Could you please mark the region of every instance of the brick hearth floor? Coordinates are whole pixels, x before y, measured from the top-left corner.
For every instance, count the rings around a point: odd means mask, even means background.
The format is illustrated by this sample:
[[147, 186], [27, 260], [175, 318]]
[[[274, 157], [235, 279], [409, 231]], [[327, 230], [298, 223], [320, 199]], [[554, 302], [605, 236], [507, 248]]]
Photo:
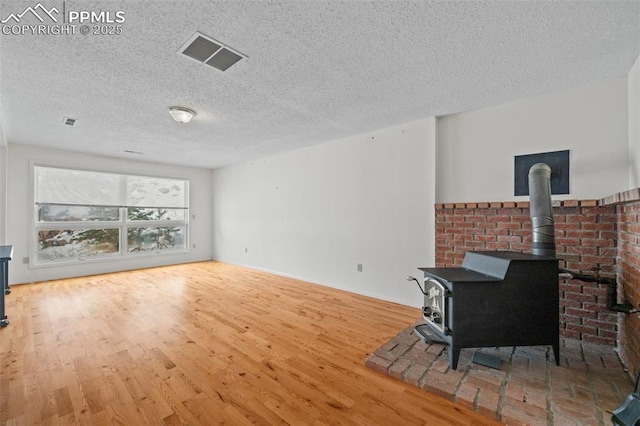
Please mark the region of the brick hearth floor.
[[[551, 348], [547, 346], [504, 348], [462, 349], [457, 371], [449, 368], [447, 347], [440, 344], [426, 344], [412, 330], [417, 323], [399, 333], [367, 358], [366, 365], [373, 369], [458, 403], [467, 405], [479, 412], [511, 425], [611, 425], [611, 412], [619, 406], [633, 389], [633, 380], [624, 368], [613, 348], [567, 338], [561, 339], [560, 366], [556, 366]], [[489, 368], [470, 361], [475, 350], [502, 358], [501, 370]]]

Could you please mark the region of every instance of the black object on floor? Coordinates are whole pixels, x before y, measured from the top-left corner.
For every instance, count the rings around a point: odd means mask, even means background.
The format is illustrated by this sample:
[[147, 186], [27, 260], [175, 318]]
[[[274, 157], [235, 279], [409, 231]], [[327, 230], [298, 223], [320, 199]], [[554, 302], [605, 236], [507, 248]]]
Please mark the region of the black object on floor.
[[614, 411], [612, 417], [612, 421], [614, 425], [631, 426], [636, 426], [640, 425], [640, 371], [639, 369], [633, 393], [629, 394], [621, 406]]
[[472, 354], [471, 362], [491, 368], [499, 370], [501, 369], [502, 359], [498, 357], [477, 351]]

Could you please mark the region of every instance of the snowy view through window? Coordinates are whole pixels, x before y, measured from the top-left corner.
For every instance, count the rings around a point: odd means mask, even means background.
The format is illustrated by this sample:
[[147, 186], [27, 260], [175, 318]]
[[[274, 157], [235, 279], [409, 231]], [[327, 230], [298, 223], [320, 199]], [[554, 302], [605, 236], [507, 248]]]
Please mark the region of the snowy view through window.
[[42, 167], [35, 167], [36, 201], [37, 262], [44, 263], [79, 260], [102, 257], [116, 257], [144, 253], [159, 253], [172, 250], [187, 250], [188, 182], [184, 180], [114, 174]]

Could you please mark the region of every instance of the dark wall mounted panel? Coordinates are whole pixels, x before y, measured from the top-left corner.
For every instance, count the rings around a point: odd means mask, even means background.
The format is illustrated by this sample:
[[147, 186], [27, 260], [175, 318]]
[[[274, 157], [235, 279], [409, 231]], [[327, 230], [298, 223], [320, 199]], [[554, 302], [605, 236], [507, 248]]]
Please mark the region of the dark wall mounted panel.
[[530, 167], [537, 163], [544, 163], [550, 166], [551, 170], [551, 194], [569, 194], [569, 150], [559, 151], [535, 154], [515, 156], [514, 177], [514, 196], [529, 196], [528, 179], [528, 174]]

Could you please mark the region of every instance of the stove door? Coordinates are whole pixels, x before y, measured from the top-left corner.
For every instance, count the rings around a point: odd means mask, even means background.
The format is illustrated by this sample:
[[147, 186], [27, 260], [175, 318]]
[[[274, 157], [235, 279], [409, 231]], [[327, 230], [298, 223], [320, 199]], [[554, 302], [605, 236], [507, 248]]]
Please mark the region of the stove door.
[[424, 295], [423, 318], [429, 324], [444, 335], [448, 335], [447, 318], [447, 290], [443, 284], [432, 278], [425, 278], [424, 283], [424, 289], [426, 294]]

